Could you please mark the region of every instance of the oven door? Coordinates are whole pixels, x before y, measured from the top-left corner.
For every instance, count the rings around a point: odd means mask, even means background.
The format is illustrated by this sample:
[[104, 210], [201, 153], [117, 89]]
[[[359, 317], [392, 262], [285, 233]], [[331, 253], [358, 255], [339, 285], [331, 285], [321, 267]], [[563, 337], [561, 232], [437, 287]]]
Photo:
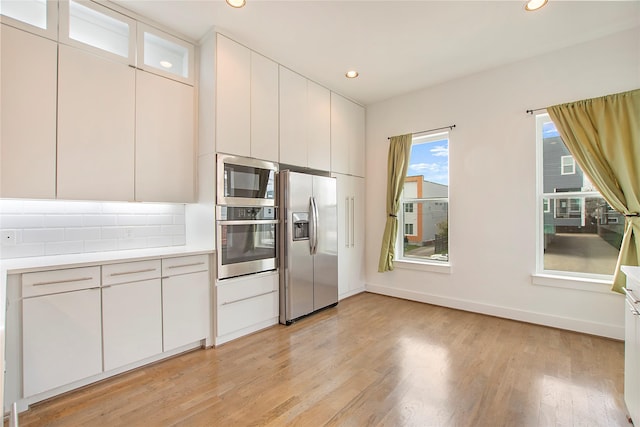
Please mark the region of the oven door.
[[277, 269], [277, 246], [276, 241], [278, 220], [218, 220], [217, 225], [217, 279], [223, 279]]
[[217, 205], [253, 206], [275, 206], [275, 178], [278, 168], [276, 163], [224, 154], [218, 154], [217, 161]]

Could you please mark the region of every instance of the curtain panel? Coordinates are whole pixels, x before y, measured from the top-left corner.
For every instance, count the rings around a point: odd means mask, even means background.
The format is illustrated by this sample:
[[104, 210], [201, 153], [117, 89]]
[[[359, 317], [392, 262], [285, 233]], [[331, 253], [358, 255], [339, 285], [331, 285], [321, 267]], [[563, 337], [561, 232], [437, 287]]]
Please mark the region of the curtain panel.
[[412, 141], [412, 134], [390, 137], [390, 143], [388, 159], [386, 212], [387, 217], [382, 242], [378, 269], [379, 273], [394, 270], [393, 262], [395, 255], [395, 248], [398, 224], [397, 215], [399, 209], [400, 197], [403, 190], [404, 183], [408, 168], [410, 158]]
[[548, 107], [547, 111], [555, 124], [562, 138], [575, 160], [612, 208], [625, 215], [625, 227], [615, 272], [612, 290], [620, 293], [625, 284], [624, 274], [620, 270], [621, 265], [640, 266], [640, 88], [632, 91]]

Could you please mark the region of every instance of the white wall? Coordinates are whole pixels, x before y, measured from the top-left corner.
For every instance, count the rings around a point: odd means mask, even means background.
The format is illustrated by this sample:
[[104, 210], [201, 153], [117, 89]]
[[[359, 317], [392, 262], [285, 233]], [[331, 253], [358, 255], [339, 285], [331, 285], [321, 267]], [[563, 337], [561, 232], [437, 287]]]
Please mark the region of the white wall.
[[[640, 28], [453, 81], [378, 103], [367, 107], [366, 164], [367, 241], [366, 264], [367, 290], [457, 308], [622, 339], [624, 335], [623, 298], [597, 285], [572, 282], [568, 284], [586, 289], [580, 290], [531, 284], [536, 262], [536, 178], [535, 119], [524, 110], [626, 91], [640, 87]], [[389, 136], [443, 126], [458, 125], [450, 134], [450, 240], [451, 272], [443, 273], [396, 268], [393, 272], [377, 273], [380, 244], [385, 221], [385, 184]]]

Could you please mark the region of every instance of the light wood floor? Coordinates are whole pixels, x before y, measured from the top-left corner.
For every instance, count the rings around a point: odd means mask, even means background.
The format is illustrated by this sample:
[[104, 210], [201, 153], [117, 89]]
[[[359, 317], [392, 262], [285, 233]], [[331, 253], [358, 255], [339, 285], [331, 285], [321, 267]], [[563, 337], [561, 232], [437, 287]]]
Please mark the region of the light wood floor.
[[366, 293], [344, 300], [335, 308], [313, 315], [289, 327], [277, 326], [213, 349], [196, 351], [100, 383], [35, 406], [20, 416], [20, 426], [291, 426], [604, 426], [628, 426], [623, 399], [623, 343], [611, 340]]

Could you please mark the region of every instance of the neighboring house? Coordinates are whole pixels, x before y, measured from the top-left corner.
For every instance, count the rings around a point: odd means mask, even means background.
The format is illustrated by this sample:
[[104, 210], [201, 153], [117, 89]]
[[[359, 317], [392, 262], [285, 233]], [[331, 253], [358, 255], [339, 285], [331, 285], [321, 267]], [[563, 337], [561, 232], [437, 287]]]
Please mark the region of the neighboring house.
[[[448, 220], [448, 204], [446, 200], [428, 200], [436, 198], [448, 198], [448, 186], [424, 180], [424, 176], [418, 175], [406, 177], [403, 191], [405, 203], [403, 207], [404, 215], [404, 233], [407, 242], [421, 246], [434, 241], [435, 235], [439, 232], [438, 228], [438, 224]], [[417, 199], [413, 202], [406, 202], [410, 199]]]
[[[545, 247], [552, 240], [556, 233], [596, 233], [616, 248], [620, 246], [620, 240], [623, 233], [624, 217], [609, 206], [599, 198], [580, 196], [566, 198], [544, 199]], [[565, 145], [555, 128], [544, 129], [546, 136], [543, 141], [543, 155], [544, 193], [556, 193], [597, 191], [586, 175], [582, 171]]]

